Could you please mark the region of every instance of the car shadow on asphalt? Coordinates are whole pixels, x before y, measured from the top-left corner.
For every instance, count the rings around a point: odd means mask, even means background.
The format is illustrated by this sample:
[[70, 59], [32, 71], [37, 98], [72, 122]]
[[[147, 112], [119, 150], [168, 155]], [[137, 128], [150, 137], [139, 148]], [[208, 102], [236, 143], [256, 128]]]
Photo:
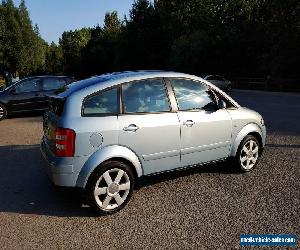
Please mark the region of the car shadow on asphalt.
[[[23, 145], [18, 146], [0, 146], [0, 209], [0, 213], [3, 212], [23, 214], [29, 214], [64, 217], [92, 217], [97, 216], [86, 203], [81, 192], [75, 189], [59, 188], [55, 187], [49, 180], [45, 170], [45, 164], [39, 149], [39, 145]], [[223, 163], [216, 163], [192, 168], [165, 173], [153, 176], [144, 177], [138, 181], [137, 189], [160, 182], [167, 181], [195, 174], [204, 173], [222, 173], [227, 174], [234, 173], [234, 171], [228, 171], [228, 166]]]
[[0, 213], [3, 212], [23, 214], [30, 214], [51, 216], [68, 217], [95, 216], [95, 213], [88, 207], [83, 205], [83, 200], [78, 190], [57, 188], [49, 180], [44, 168], [45, 166], [39, 149], [39, 145], [26, 145], [22, 146], [0, 146]]

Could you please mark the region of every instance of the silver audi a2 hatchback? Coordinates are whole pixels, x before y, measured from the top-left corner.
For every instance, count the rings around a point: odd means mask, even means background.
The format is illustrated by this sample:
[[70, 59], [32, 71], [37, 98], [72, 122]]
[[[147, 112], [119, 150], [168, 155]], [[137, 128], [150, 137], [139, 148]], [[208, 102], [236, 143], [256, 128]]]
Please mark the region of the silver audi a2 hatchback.
[[84, 189], [90, 205], [102, 214], [111, 214], [123, 208], [128, 202], [133, 192], [134, 184], [139, 177], [205, 163], [231, 158], [238, 169], [243, 172], [248, 172], [256, 166], [265, 144], [266, 130], [262, 116], [256, 112], [242, 107], [226, 94], [213, 85], [199, 77], [180, 73], [157, 71], [136, 71], [107, 74], [72, 83], [51, 99], [49, 111], [44, 115], [44, 134], [41, 144], [41, 151], [47, 163], [47, 170], [52, 181], [58, 186], [77, 187]]

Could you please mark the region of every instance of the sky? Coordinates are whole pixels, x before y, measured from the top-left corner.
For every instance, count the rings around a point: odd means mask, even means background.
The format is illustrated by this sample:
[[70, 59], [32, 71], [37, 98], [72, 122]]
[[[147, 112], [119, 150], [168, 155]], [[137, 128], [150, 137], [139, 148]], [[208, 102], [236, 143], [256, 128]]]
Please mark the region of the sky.
[[[30, 15], [33, 25], [38, 24], [42, 38], [49, 43], [53, 42], [58, 43], [61, 34], [65, 31], [83, 28], [84, 27], [93, 27], [98, 24], [103, 25], [105, 13], [111, 11], [116, 10], [118, 13], [120, 18], [123, 19], [124, 15], [128, 15], [134, 0], [25, 0], [26, 5]], [[21, 0], [14, 0], [15, 5], [18, 6]]]

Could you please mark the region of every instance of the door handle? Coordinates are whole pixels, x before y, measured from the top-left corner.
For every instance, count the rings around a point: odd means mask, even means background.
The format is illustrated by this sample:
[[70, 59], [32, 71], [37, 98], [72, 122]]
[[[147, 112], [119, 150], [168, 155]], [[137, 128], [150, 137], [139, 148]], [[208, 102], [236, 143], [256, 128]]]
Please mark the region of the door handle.
[[125, 131], [137, 132], [135, 131], [137, 130], [140, 128], [134, 124], [130, 124], [129, 126], [123, 128], [124, 132]]
[[192, 120], [188, 120], [182, 124], [185, 125], [188, 127], [191, 127], [196, 123]]

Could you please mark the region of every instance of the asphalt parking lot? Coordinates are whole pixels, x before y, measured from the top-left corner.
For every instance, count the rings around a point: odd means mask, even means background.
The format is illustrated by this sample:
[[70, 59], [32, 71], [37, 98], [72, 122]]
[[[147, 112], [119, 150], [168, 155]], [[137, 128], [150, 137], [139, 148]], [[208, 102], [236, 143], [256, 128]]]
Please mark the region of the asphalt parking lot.
[[276, 234], [291, 233], [300, 236], [300, 94], [284, 93], [273, 93], [253, 91], [235, 91], [231, 94], [242, 105], [255, 109], [264, 115], [268, 131], [267, 144], [262, 158], [257, 168], [249, 174], [239, 174], [232, 171], [228, 163], [210, 165], [179, 172], [144, 178], [135, 192], [131, 201], [126, 208], [117, 214], [106, 217], [97, 217], [72, 191], [55, 189], [48, 180], [43, 168], [43, 163], [38, 146], [42, 133], [41, 117], [13, 118], [0, 122], [0, 249], [77, 249], [81, 248], [100, 249], [239, 249], [239, 234]]

